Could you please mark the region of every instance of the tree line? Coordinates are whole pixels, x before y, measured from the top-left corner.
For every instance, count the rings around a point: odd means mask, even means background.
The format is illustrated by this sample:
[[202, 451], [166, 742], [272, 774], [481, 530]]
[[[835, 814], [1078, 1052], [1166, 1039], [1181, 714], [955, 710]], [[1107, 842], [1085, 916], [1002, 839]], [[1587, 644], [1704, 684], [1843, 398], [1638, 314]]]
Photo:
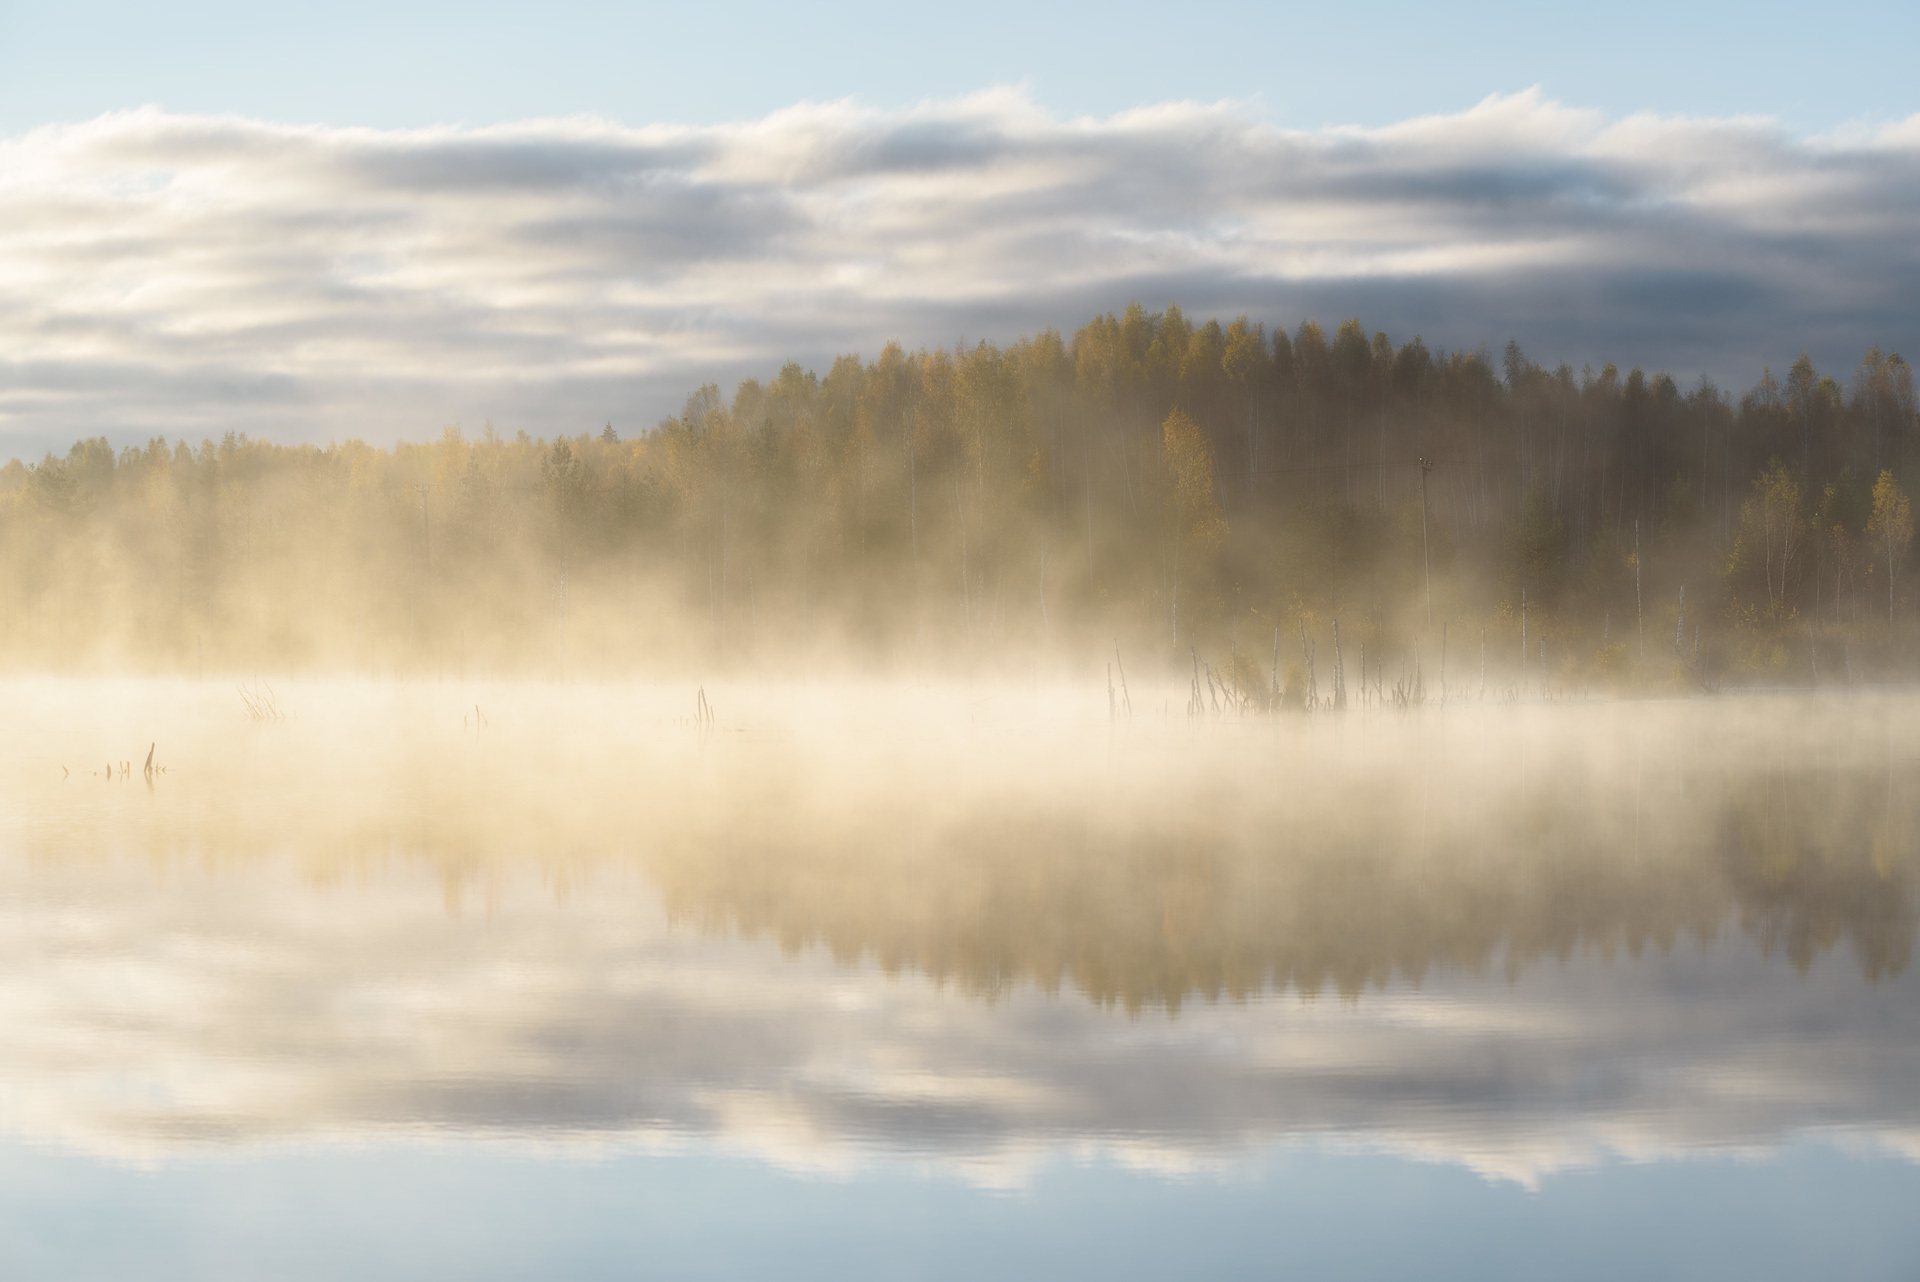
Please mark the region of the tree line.
[[1345, 323], [1271, 330], [1245, 317], [1224, 324], [1136, 306], [1010, 343], [838, 357], [823, 375], [791, 363], [726, 395], [707, 384], [656, 426], [541, 437], [449, 428], [427, 443], [280, 445], [236, 431], [197, 446], [160, 439], [115, 451], [103, 436], [0, 471], [0, 654], [15, 666], [229, 670], [270, 665], [388, 672], [432, 669], [543, 673], [728, 666], [776, 673], [832, 661], [887, 668], [1092, 663], [1112, 650], [1201, 672], [1230, 697], [1267, 706], [1412, 691], [1540, 691], [1881, 677], [1911, 668], [1920, 621], [1903, 576], [1918, 437], [1911, 365], [1876, 349], [1839, 377], [1801, 357], [1739, 394], [1654, 371], [1536, 365], [1518, 344], [1449, 352]]

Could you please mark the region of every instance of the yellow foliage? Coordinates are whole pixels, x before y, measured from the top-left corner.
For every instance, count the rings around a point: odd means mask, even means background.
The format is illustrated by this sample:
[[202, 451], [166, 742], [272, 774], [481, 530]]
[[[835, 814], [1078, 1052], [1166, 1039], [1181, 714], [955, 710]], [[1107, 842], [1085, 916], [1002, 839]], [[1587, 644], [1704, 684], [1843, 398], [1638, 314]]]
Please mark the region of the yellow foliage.
[[1203, 430], [1183, 411], [1175, 408], [1163, 422], [1164, 456], [1183, 556], [1197, 562], [1217, 552], [1225, 540], [1226, 526], [1215, 488], [1212, 449]]

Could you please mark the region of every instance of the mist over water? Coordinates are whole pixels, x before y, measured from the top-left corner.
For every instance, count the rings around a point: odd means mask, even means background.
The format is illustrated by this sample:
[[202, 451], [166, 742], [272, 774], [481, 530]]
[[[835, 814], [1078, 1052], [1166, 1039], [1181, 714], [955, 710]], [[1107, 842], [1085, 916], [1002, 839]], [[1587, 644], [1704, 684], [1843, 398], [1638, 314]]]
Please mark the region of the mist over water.
[[[1146, 103], [1106, 118], [1058, 115], [1018, 88], [893, 111], [849, 97], [707, 126], [578, 118], [403, 130], [141, 109], [0, 138], [0, 1026], [0, 1275], [36, 1280], [566, 1279], [1689, 1279], [1913, 1281], [1920, 1248], [1920, 582], [1910, 572], [1920, 448], [1908, 223], [1920, 117], [1799, 139], [1765, 118], [1602, 118], [1539, 86], [1380, 128], [1278, 129], [1247, 103]], [[772, 27], [737, 18], [721, 61], [737, 81]], [[635, 60], [700, 57], [656, 15]], [[442, 54], [498, 13], [416, 24]], [[168, 16], [217, 57], [232, 16]], [[1082, 54], [1130, 25], [1088, 13], [1067, 20]], [[303, 24], [407, 60], [331, 9]], [[539, 36], [605, 41], [606, 25], [541, 14]], [[831, 14], [798, 23], [845, 53]]]
[[1810, 1133], [1916, 1152], [1920, 1105], [1907, 1068], [1920, 1045], [1911, 960], [1920, 882], [1920, 733], [1914, 696], [1791, 697], [1633, 705], [1474, 704], [1333, 718], [1185, 718], [1171, 690], [1135, 689], [1133, 718], [1087, 686], [717, 686], [706, 718], [685, 688], [287, 681], [271, 689], [281, 719], [252, 719], [221, 683], [41, 681], [8, 684], [0, 866], [7, 916], [6, 1117], [26, 1138], [143, 1163], [219, 1146], [445, 1135], [560, 1145], [722, 1146], [804, 1169], [841, 1169], [902, 1152], [1000, 1183], [1049, 1153], [1104, 1152], [1171, 1169], [1244, 1162], [1270, 1144], [1318, 1137], [1415, 1154], [1525, 1183], [1605, 1159], [1777, 1147]]

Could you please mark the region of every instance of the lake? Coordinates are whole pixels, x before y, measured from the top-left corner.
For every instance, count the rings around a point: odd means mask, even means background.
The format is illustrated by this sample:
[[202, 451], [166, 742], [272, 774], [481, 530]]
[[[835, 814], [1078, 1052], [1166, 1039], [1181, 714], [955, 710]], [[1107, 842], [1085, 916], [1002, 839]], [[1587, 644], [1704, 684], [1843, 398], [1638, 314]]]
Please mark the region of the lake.
[[1189, 717], [1180, 680], [1110, 703], [1104, 687], [1017, 683], [752, 685], [692, 685], [12, 680], [0, 692], [0, 1251], [12, 1276], [43, 1278], [1435, 1277], [1913, 1278], [1920, 1244], [1920, 990], [1911, 965], [1920, 895], [1920, 697], [1901, 692], [1752, 695], [1676, 702], [1481, 704], [1270, 718]]

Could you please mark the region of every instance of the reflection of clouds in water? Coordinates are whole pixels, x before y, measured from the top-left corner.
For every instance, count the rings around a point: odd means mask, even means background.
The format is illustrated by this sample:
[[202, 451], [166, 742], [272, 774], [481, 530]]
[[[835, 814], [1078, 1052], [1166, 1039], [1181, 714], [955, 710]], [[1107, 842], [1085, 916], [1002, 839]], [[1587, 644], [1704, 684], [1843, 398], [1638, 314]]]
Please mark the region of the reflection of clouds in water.
[[1703, 1147], [1768, 1147], [1807, 1129], [1920, 1134], [1910, 1066], [1920, 1042], [1912, 979], [1869, 987], [1845, 959], [1829, 955], [1801, 976], [1781, 961], [1758, 966], [1746, 941], [1610, 963], [1592, 955], [1527, 971], [1516, 983], [1451, 975], [1361, 998], [1204, 1003], [1133, 1017], [1021, 987], [992, 1003], [810, 954], [789, 961], [765, 945], [725, 943], [667, 929], [639, 887], [592, 884], [559, 909], [532, 883], [508, 888], [491, 916], [448, 917], [434, 883], [403, 871], [379, 884], [314, 892], [281, 869], [157, 880], [125, 864], [70, 878], [15, 867], [8, 876], [0, 1075], [9, 1130], [138, 1159], [197, 1144], [414, 1133], [494, 1135], [563, 1142], [659, 1140], [746, 1148], [796, 1170], [846, 1170], [872, 1151], [916, 1152], [987, 1182], [1009, 1179], [1048, 1152], [1092, 1150], [1167, 1171], [1214, 1168], [1285, 1137], [1404, 1153], [1522, 1180], [1615, 1154], [1645, 1160]]
[[[847, 1170], [879, 1151], [913, 1153], [986, 1183], [1007, 1183], [1048, 1154], [1095, 1151], [1166, 1172], [1215, 1168], [1283, 1139], [1391, 1150], [1525, 1181], [1611, 1155], [1650, 1159], [1707, 1147], [1764, 1148], [1811, 1129], [1911, 1151], [1920, 1111], [1909, 1068], [1920, 1041], [1911, 975], [1913, 807], [1897, 762], [1913, 752], [1901, 707], [1729, 703], [1668, 709], [1534, 709], [1310, 726], [1108, 733], [1057, 703], [1022, 695], [969, 717], [939, 691], [849, 713], [843, 692], [732, 692], [748, 732], [706, 747], [673, 731], [671, 698], [627, 690], [485, 692], [500, 731], [480, 742], [457, 730], [470, 691], [293, 688], [294, 723], [258, 736], [192, 686], [128, 687], [108, 706], [80, 705], [82, 686], [8, 691], [22, 735], [6, 753], [0, 887], [0, 1110], [12, 1131], [137, 1158], [197, 1144], [390, 1134], [491, 1135], [528, 1143], [738, 1145], [800, 1170]], [[176, 768], [162, 787], [61, 784], [45, 758], [164, 722]]]

